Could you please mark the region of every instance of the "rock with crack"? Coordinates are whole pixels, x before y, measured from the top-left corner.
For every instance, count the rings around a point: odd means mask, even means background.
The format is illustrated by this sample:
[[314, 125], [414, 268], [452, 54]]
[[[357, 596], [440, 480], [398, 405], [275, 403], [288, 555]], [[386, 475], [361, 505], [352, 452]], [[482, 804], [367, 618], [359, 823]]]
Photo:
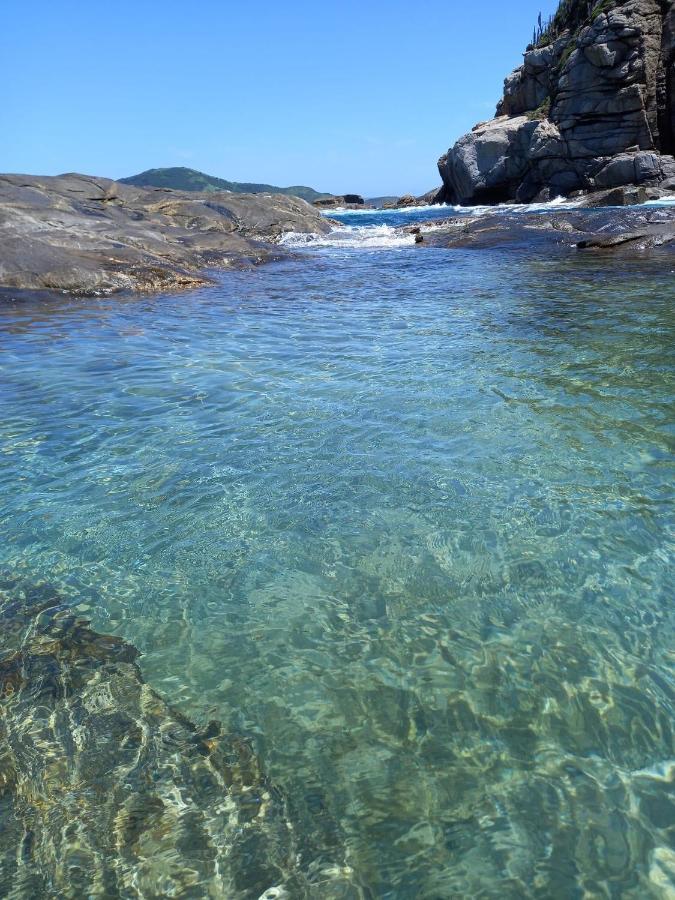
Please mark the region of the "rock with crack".
[[480, 125], [459, 140], [438, 162], [444, 188], [441, 201], [464, 204], [487, 202], [547, 200], [559, 195], [627, 185], [660, 186], [675, 176], [675, 4], [658, 0], [605, 0], [590, 7], [586, 0], [569, 0], [548, 44], [527, 49], [522, 65], [507, 78], [495, 120]]

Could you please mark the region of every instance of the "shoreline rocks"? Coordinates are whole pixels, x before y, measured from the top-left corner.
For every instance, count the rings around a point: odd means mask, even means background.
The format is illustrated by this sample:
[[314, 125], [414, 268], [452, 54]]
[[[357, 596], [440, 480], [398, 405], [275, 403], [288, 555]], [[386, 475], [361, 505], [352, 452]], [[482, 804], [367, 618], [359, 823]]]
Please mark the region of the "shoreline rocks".
[[493, 120], [477, 125], [442, 156], [438, 163], [443, 185], [441, 201], [456, 204], [545, 201], [560, 195], [632, 185], [675, 191], [675, 33], [675, 5], [654, 0], [605, 0], [589, 10], [585, 0], [574, 0], [568, 6], [566, 18], [553, 35], [546, 35], [545, 45], [527, 48], [522, 65], [505, 79], [504, 94]]
[[278, 258], [285, 252], [276, 245], [286, 232], [326, 233], [332, 225], [306, 201], [286, 195], [182, 192], [165, 189], [146, 189], [79, 174], [48, 177], [0, 174], [0, 288], [19, 291], [54, 291], [81, 294], [105, 294], [120, 291], [152, 291], [191, 288], [210, 283], [206, 268], [251, 265]]
[[675, 208], [612, 208], [590, 206], [564, 210], [549, 209], [545, 213], [496, 210], [479, 216], [466, 216], [456, 215], [442, 221], [423, 223], [413, 229], [407, 227], [402, 229], [404, 233], [415, 234], [415, 241], [428, 247], [485, 250], [505, 249], [526, 252], [535, 258], [543, 254], [558, 253], [574, 253], [580, 250], [609, 250], [629, 255], [664, 254], [667, 265], [672, 266], [675, 253]]

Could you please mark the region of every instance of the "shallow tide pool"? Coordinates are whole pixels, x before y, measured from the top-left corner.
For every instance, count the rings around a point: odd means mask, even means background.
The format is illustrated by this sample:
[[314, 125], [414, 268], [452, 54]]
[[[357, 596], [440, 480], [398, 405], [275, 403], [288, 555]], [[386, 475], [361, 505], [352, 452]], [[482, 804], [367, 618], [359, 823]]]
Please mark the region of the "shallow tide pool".
[[219, 274], [217, 286], [187, 294], [156, 297], [4, 301], [0, 309], [0, 572], [53, 585], [101, 631], [119, 634], [141, 649], [143, 674], [162, 695], [197, 722], [218, 719], [253, 742], [272, 781], [291, 798], [301, 828], [322, 832], [328, 851], [347, 861], [362, 896], [400, 900], [455, 898], [665, 898], [675, 896], [675, 755], [673, 749], [673, 471], [674, 273], [663, 262], [577, 257], [538, 258], [508, 251], [437, 250], [371, 240], [311, 245], [294, 259], [248, 271]]

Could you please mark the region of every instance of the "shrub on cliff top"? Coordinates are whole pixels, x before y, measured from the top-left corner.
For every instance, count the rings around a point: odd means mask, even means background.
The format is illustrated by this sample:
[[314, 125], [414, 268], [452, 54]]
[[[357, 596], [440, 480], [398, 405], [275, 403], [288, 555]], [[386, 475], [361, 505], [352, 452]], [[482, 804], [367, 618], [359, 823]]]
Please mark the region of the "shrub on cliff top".
[[601, 13], [610, 7], [614, 0], [561, 0], [554, 15], [544, 22], [540, 12], [533, 36], [532, 47], [540, 48], [546, 46], [556, 39], [566, 30], [575, 31], [588, 21], [592, 21]]

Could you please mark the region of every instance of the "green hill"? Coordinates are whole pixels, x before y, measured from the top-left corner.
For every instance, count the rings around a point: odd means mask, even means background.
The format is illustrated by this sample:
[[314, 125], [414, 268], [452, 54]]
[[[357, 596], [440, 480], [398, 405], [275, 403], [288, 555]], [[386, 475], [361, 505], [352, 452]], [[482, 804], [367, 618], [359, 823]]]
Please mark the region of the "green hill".
[[136, 175], [120, 179], [121, 183], [143, 187], [167, 188], [176, 190], [205, 192], [228, 191], [238, 193], [274, 193], [300, 197], [310, 202], [331, 195], [320, 193], [310, 187], [303, 186], [279, 187], [267, 184], [233, 182], [205, 174], [196, 170], [184, 167], [153, 168]]

